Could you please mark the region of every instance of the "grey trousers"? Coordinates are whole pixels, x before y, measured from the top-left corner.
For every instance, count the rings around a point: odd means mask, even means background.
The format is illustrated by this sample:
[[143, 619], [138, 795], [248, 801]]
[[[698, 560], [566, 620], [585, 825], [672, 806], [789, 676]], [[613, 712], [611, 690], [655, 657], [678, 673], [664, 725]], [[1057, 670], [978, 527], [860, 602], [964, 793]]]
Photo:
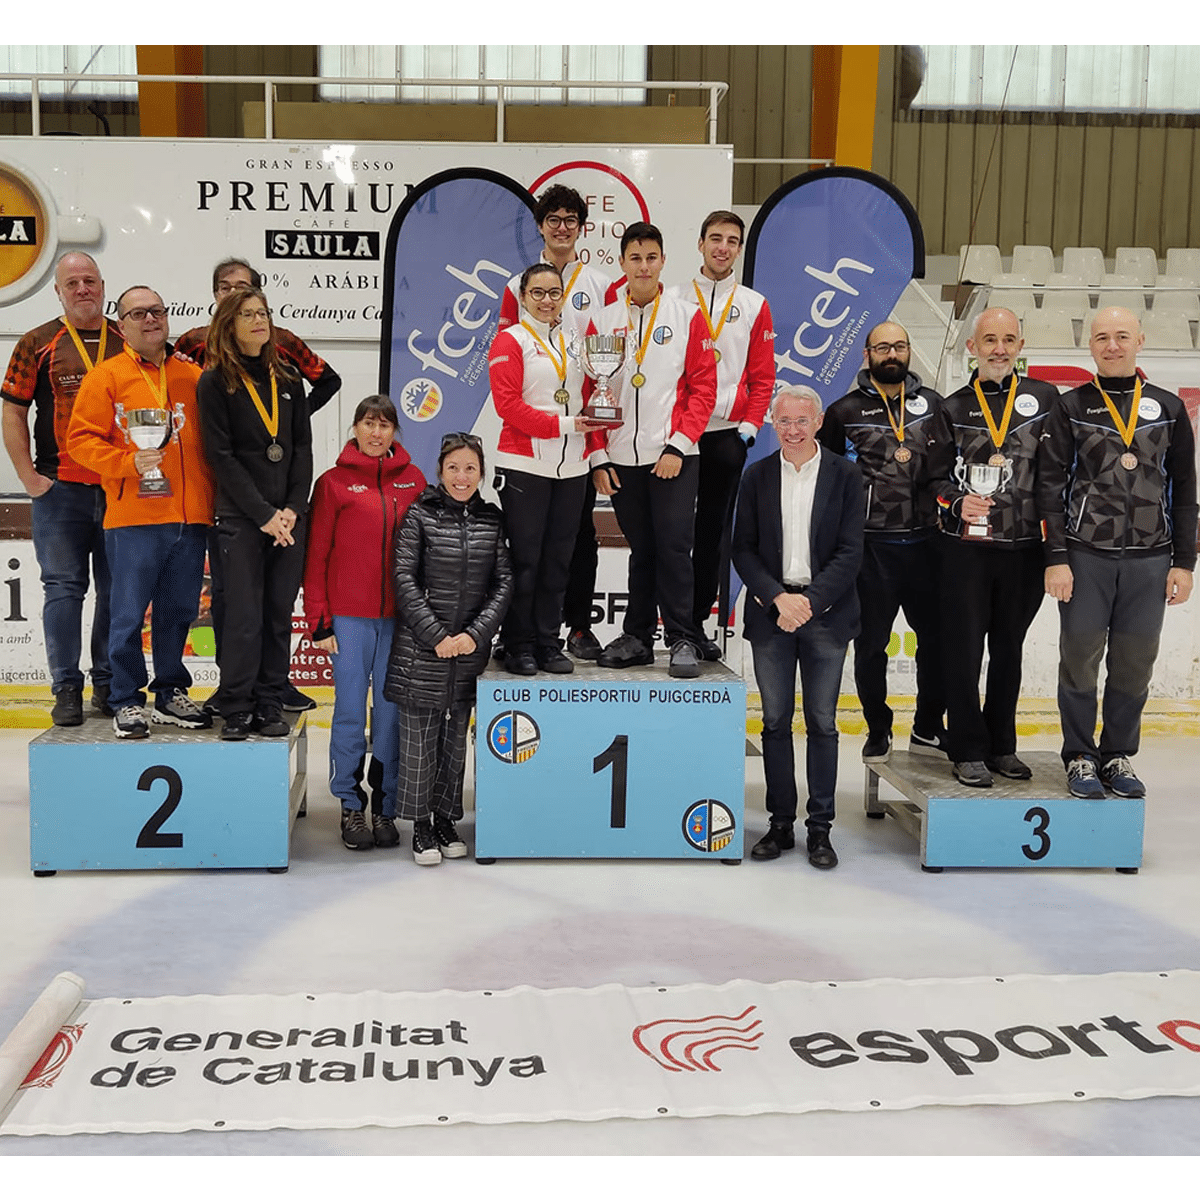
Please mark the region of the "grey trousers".
[[395, 814], [399, 819], [415, 821], [430, 818], [434, 812], [457, 822], [463, 815], [462, 797], [471, 704], [456, 706], [447, 711], [408, 706], [400, 703], [399, 779]]
[[[1072, 600], [1059, 606], [1061, 622], [1058, 700], [1063, 736], [1062, 756], [1065, 763], [1080, 755], [1102, 763], [1115, 756], [1133, 756], [1140, 744], [1140, 723], [1159, 646], [1164, 617], [1166, 578], [1170, 565], [1169, 554], [1143, 556], [1091, 553], [1068, 547], [1068, 561], [1074, 576]], [[1098, 668], [1103, 657], [1106, 668], [1099, 746], [1096, 740]]]

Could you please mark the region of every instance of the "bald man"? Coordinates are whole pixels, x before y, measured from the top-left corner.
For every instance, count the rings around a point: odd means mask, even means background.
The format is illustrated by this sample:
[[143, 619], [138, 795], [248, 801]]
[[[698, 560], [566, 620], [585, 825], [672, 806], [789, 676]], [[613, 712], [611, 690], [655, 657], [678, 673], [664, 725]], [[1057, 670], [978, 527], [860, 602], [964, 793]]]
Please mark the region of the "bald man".
[[[108, 654], [110, 576], [104, 540], [105, 495], [97, 474], [76, 461], [66, 449], [66, 434], [80, 384], [94, 364], [120, 352], [124, 343], [118, 326], [104, 317], [104, 283], [96, 261], [85, 253], [68, 253], [59, 260], [55, 272], [55, 291], [64, 312], [21, 337], [15, 348], [2, 386], [4, 444], [21, 483], [32, 500], [32, 537], [43, 586], [42, 626], [54, 700], [51, 716], [55, 725], [76, 726], [83, 722], [81, 654], [83, 606], [90, 578], [95, 590], [91, 640], [92, 709], [107, 715], [111, 673]], [[35, 408], [32, 442], [29, 427], [29, 408]]]
[[823, 447], [857, 461], [866, 490], [865, 547], [857, 585], [861, 608], [861, 631], [855, 640], [855, 683], [869, 732], [862, 756], [864, 761], [885, 761], [891, 753], [893, 713], [888, 703], [887, 650], [896, 614], [901, 607], [916, 636], [917, 698], [909, 751], [945, 758], [944, 693], [937, 624], [938, 574], [935, 509], [936, 481], [929, 473], [927, 434], [943, 400], [910, 369], [910, 342], [903, 326], [886, 321], [869, 332], [855, 389], [828, 407], [818, 437]]
[[[1024, 638], [1044, 598], [1042, 541], [1036, 499], [1038, 445], [1047, 417], [1059, 400], [1054, 385], [1019, 375], [1015, 367], [1024, 344], [1017, 316], [1005, 308], [990, 308], [977, 316], [966, 345], [978, 364], [967, 384], [946, 397], [931, 434], [930, 469], [940, 481], [938, 501], [941, 520], [941, 631], [947, 705], [947, 748], [956, 778], [971, 787], [992, 787], [994, 773], [1013, 779], [1030, 779], [1031, 769], [1016, 756], [1016, 709], [1020, 694]], [[992, 496], [978, 495], [962, 484], [972, 467], [990, 465], [1000, 468], [1004, 486]], [[979, 685], [985, 642], [988, 650], [986, 697], [981, 708]]]
[[[1069, 790], [1079, 798], [1142, 797], [1146, 791], [1129, 762], [1139, 748], [1141, 716], [1159, 646], [1165, 606], [1184, 603], [1190, 594], [1196, 557], [1197, 502], [1194, 436], [1186, 409], [1179, 397], [1142, 379], [1135, 364], [1145, 339], [1138, 318], [1129, 310], [1115, 307], [1100, 310], [1092, 322], [1089, 346], [1097, 371], [1091, 382], [1064, 395], [1048, 419], [1039, 453], [1039, 501], [1045, 537], [1045, 590], [1059, 602], [1061, 625], [1058, 697]], [[1103, 656], [1107, 666], [1100, 739], [1095, 739], [1098, 667]]]

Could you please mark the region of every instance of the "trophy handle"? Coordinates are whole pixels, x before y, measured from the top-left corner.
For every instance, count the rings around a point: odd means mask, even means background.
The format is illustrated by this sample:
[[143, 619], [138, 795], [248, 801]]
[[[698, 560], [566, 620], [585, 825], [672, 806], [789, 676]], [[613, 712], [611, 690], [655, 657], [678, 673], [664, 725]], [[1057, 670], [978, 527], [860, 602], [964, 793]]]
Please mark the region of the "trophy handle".
[[963, 490], [967, 490], [966, 477], [966, 468], [964, 460], [962, 456], [958, 454], [953, 471], [953, 475]]
[[1006, 459], [1000, 471], [1000, 483], [997, 491], [1003, 491], [1012, 480], [1014, 472], [1013, 464], [1011, 459]]

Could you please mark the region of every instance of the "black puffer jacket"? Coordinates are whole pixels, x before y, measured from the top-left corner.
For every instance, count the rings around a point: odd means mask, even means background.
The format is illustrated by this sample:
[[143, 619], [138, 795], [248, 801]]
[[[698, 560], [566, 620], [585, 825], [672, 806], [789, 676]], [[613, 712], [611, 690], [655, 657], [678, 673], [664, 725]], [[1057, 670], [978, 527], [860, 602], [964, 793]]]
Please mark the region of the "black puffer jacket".
[[[500, 510], [475, 494], [465, 505], [451, 498], [442, 488], [429, 486], [408, 509], [395, 540], [392, 571], [395, 588], [397, 618], [384, 691], [388, 699], [415, 707], [441, 709], [473, 702], [477, 677], [487, 665], [491, 644], [509, 604], [512, 591], [512, 571]], [[451, 658], [438, 658], [434, 648], [443, 638], [466, 631], [477, 644], [474, 653]]]

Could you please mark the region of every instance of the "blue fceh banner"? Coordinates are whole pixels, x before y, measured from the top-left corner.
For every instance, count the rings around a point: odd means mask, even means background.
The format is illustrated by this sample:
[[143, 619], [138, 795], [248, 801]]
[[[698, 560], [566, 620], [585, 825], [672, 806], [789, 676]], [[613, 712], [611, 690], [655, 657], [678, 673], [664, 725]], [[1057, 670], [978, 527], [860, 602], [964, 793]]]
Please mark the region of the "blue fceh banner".
[[380, 391], [394, 399], [401, 423], [401, 439], [414, 461], [432, 480], [443, 433], [471, 430], [489, 394], [487, 355], [497, 326], [503, 292], [509, 279], [539, 258], [543, 243], [533, 217], [533, 199], [519, 183], [497, 172], [481, 168], [459, 168], [429, 177], [410, 192], [393, 217], [387, 239], [380, 355]]

